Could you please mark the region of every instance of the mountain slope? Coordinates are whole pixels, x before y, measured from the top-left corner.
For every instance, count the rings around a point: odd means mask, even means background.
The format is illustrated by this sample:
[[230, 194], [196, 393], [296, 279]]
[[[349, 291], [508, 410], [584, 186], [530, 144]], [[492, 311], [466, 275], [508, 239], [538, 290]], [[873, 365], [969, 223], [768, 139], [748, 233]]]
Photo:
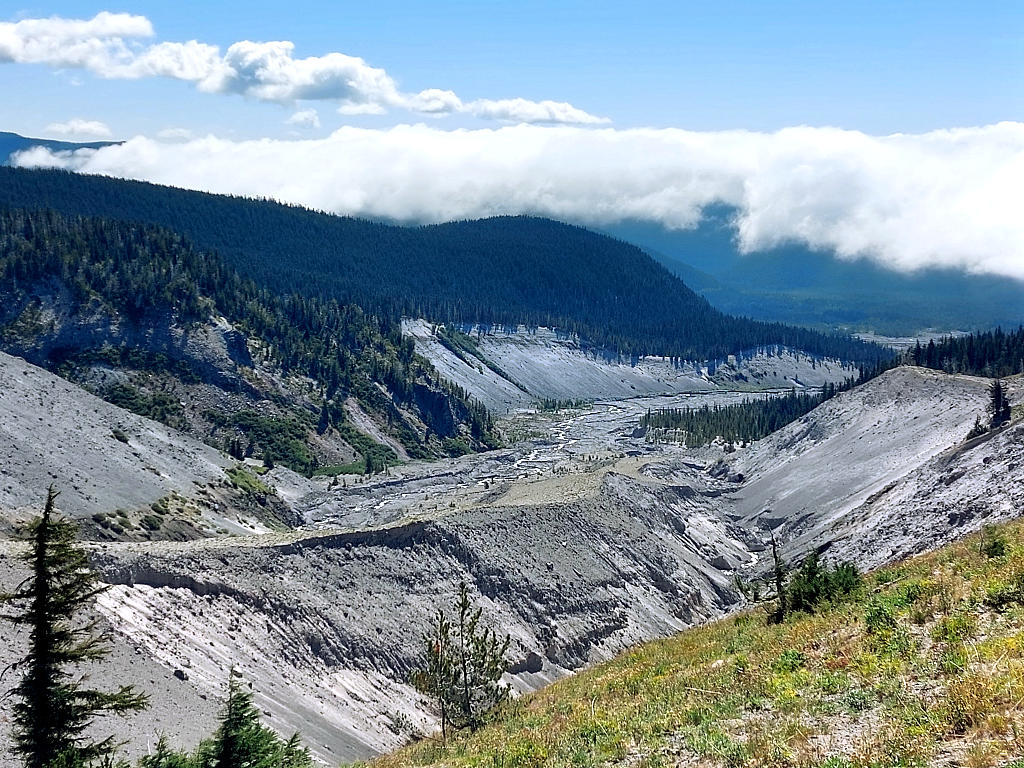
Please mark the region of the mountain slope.
[[1020, 766], [1024, 760], [1024, 708], [1024, 648], [1020, 622], [1024, 600], [1024, 525], [1019, 522], [875, 573], [850, 601], [772, 625], [763, 610], [755, 610], [627, 651], [610, 662], [553, 685], [502, 709], [493, 722], [475, 733], [457, 733], [446, 743], [427, 739], [371, 763], [376, 768], [402, 768], [431, 765], [459, 768], [484, 765], [721, 766], [864, 768], [871, 766]]
[[116, 143], [107, 141], [85, 142], [73, 142], [58, 140], [31, 138], [10, 132], [0, 132], [0, 165], [8, 165], [12, 154], [30, 149], [34, 147], [43, 147], [55, 152], [70, 151], [81, 149], [96, 149]]
[[628, 355], [658, 354], [701, 361], [763, 345], [775, 344], [859, 362], [875, 362], [886, 354], [884, 350], [858, 342], [775, 324], [758, 323], [721, 314], [636, 247], [578, 227], [530, 217], [505, 217], [421, 227], [401, 227], [329, 215], [270, 202], [211, 195], [136, 182], [50, 171], [0, 168], [0, 206], [55, 209], [66, 213], [156, 223], [188, 236], [198, 246], [217, 251], [229, 264], [264, 287], [354, 303], [395, 322], [403, 315], [433, 320], [542, 325], [577, 334], [591, 345]]
[[0, 533], [10, 534], [15, 526], [38, 513], [46, 488], [53, 483], [60, 491], [60, 508], [78, 520], [86, 537], [107, 539], [190, 538], [228, 533], [249, 534], [294, 524], [296, 517], [269, 493], [259, 498], [238, 490], [229, 479], [236, 462], [194, 438], [105, 402], [61, 378], [17, 358], [0, 353]]
[[[110, 401], [195, 434], [237, 456], [277, 461], [306, 474], [326, 465], [352, 465], [354, 458], [369, 473], [401, 458], [436, 456], [448, 451], [445, 441], [454, 441], [460, 452], [494, 444], [486, 410], [440, 378], [395, 326], [389, 329], [354, 306], [272, 293], [239, 276], [214, 255], [194, 249], [183, 237], [163, 229], [95, 219], [69, 218], [53, 213], [0, 212], [0, 344], [5, 350], [67, 376]], [[397, 448], [377, 442], [385, 435]]]
[[995, 276], [971, 275], [955, 270], [928, 269], [908, 274], [887, 269], [867, 259], [846, 260], [793, 243], [748, 254], [739, 253], [731, 220], [737, 211], [720, 207], [707, 209], [700, 225], [694, 230], [668, 231], [655, 224], [628, 222], [602, 228], [614, 236], [639, 245], [719, 309], [757, 319], [824, 327], [841, 327], [897, 335], [911, 335], [927, 329], [960, 330], [1018, 325], [1024, 318], [1024, 282]]
[[989, 381], [978, 377], [956, 376], [921, 368], [903, 366], [887, 372], [872, 381], [836, 396], [801, 418], [729, 459], [730, 471], [751, 478], [735, 493], [736, 507], [745, 525], [775, 527], [784, 540], [796, 539], [809, 530], [824, 531], [882, 489], [945, 450], [961, 443], [977, 417], [983, 414], [987, 403]]

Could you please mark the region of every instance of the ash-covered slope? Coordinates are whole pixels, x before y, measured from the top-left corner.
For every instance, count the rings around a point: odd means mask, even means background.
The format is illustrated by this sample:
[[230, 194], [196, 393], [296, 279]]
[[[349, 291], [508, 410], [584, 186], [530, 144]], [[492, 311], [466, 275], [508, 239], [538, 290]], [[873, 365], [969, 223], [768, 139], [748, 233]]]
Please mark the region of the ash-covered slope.
[[[717, 469], [720, 474], [743, 475], [743, 484], [732, 497], [738, 519], [744, 526], [773, 529], [791, 553], [803, 552], [812, 542], [819, 546], [835, 537], [840, 529], [863, 540], [861, 567], [875, 566], [907, 548], [906, 542], [891, 551], [863, 521], [857, 524], [855, 510], [873, 502], [878, 509], [889, 505], [888, 490], [910, 473], [915, 472], [936, 457], [961, 445], [977, 416], [984, 417], [991, 380], [911, 367], [898, 367], [855, 389], [839, 394], [810, 413], [741, 452]], [[940, 482], [922, 491], [931, 500], [950, 492], [948, 485]], [[957, 520], [949, 520], [939, 527], [958, 530]], [[914, 529], [908, 525], [906, 538], [914, 538]]]
[[[437, 493], [414, 465], [351, 488], [322, 482], [296, 483], [289, 498], [309, 519], [361, 524], [390, 519], [390, 525], [199, 541], [106, 544], [96, 550], [96, 563], [113, 587], [100, 609], [119, 633], [167, 670], [182, 670], [182, 705], [218, 695], [232, 663], [253, 681], [259, 705], [282, 733], [300, 728], [319, 755], [330, 761], [372, 755], [435, 723], [406, 683], [432, 610], [449, 602], [459, 582], [465, 579], [489, 616], [513, 637], [513, 678], [520, 689], [532, 688], [603, 658], [640, 639], [663, 636], [737, 606], [733, 577], [765, 567], [764, 542], [772, 527], [793, 561], [814, 547], [869, 568], [1021, 511], [1021, 424], [965, 445], [964, 436], [986, 402], [988, 381], [910, 368], [895, 370], [839, 396], [773, 436], [728, 456], [729, 464], [708, 460], [713, 450], [649, 444], [629, 427], [645, 405], [619, 402], [552, 418], [552, 433], [499, 452], [438, 464]], [[148, 734], [132, 730], [137, 755]], [[173, 722], [176, 709], [163, 703], [163, 722]], [[1020, 385], [1013, 384], [1010, 399], [1019, 405]], [[604, 445], [589, 437], [602, 425]], [[356, 498], [363, 510], [345, 510]]]
[[736, 602], [727, 568], [752, 559], [737, 530], [723, 521], [716, 502], [715, 482], [691, 471], [686, 484], [667, 485], [608, 473], [596, 496], [581, 502], [510, 507], [484, 507], [374, 530], [184, 543], [106, 545], [95, 559], [106, 580], [116, 585], [102, 600], [103, 612], [115, 627], [169, 667], [186, 671], [190, 685], [211, 696], [221, 691], [229, 666], [236, 663], [255, 686], [259, 706], [270, 713], [269, 723], [285, 732], [299, 728], [317, 753], [329, 761], [358, 758], [400, 744], [411, 732], [432, 727], [419, 698], [405, 682], [417, 662], [421, 637], [437, 607], [448, 603], [460, 580], [470, 584], [490, 617], [513, 637], [512, 676], [519, 690], [534, 688], [590, 663], [607, 658], [638, 640], [665, 635], [722, 613]]
[[415, 340], [417, 352], [426, 357], [447, 380], [454, 382], [499, 415], [511, 409], [534, 406], [540, 400], [570, 401], [626, 398], [649, 395], [729, 390], [819, 387], [827, 383], [840, 384], [858, 375], [856, 367], [833, 358], [824, 358], [781, 347], [762, 348], [717, 360], [684, 361], [660, 355], [621, 359], [586, 350], [577, 339], [544, 327], [460, 325], [447, 329], [420, 319], [403, 321], [403, 333]]
[[[234, 490], [224, 471], [236, 463], [193, 437], [110, 404], [59, 377], [15, 357], [0, 352], [0, 534], [10, 532], [13, 524], [38, 514], [48, 486], [53, 483], [60, 492], [60, 509], [78, 519], [91, 535], [105, 534], [132, 538], [136, 535], [190, 537], [229, 533], [250, 533], [269, 530], [266, 523], [282, 525], [275, 512], [290, 516], [283, 504], [259, 504]], [[145, 516], [151, 528], [139, 525]]]
[[[968, 441], [961, 440], [894, 482], [886, 485], [830, 528], [818, 530], [797, 542], [802, 547], [828, 547], [829, 556], [859, 562], [890, 561], [940, 546], [984, 525], [1019, 517], [1024, 513], [1024, 420], [1018, 419], [997, 430]], [[1009, 399], [1019, 405], [1024, 389], [1024, 380], [1018, 377], [1008, 385]]]

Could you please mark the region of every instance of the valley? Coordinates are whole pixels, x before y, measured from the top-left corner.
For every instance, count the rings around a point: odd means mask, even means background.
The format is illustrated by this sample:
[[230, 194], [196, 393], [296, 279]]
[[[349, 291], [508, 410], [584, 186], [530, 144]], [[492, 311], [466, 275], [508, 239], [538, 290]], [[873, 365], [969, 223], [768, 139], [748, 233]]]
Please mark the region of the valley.
[[[815, 554], [870, 570], [1019, 515], [1024, 503], [1021, 366], [1024, 330], [980, 332], [895, 350], [848, 336], [724, 315], [634, 246], [577, 227], [535, 217], [503, 217], [422, 227], [399, 227], [240, 198], [228, 198], [112, 179], [0, 168], [0, 295], [0, 587], [10, 589], [25, 577], [20, 538], [53, 484], [59, 512], [73, 519], [99, 577], [111, 588], [97, 599], [94, 617], [112, 633], [113, 659], [86, 671], [106, 687], [129, 677], [153, 693], [153, 708], [130, 721], [104, 720], [133, 758], [148, 754], [162, 730], [174, 747], [189, 748], [212, 729], [230, 669], [243, 676], [264, 722], [285, 737], [296, 730], [326, 765], [369, 758], [436, 731], [437, 714], [409, 682], [422, 660], [424, 630], [462, 585], [509, 641], [507, 681], [522, 695], [616, 657], [626, 649], [720, 618], [747, 606], [741, 585], [768, 573], [773, 539], [790, 563]], [[24, 654], [28, 633], [14, 630], [0, 649], [0, 667]], [[1005, 419], [989, 420], [994, 377], [1005, 382]], [[9, 704], [0, 704], [0, 740], [8, 738]], [[703, 426], [679, 428], [683, 413]]]
[[[721, 445], [695, 449], [650, 441], [637, 422], [646, 409], [707, 402], [722, 404], [753, 396], [749, 390], [717, 389], [595, 402], [555, 412], [521, 410], [498, 421], [510, 446], [481, 454], [403, 464], [369, 477], [305, 478], [279, 465], [259, 478], [303, 524], [298, 530], [250, 531], [190, 541], [112, 542], [92, 545], [95, 563], [112, 589], [100, 599], [99, 613], [115, 632], [118, 663], [95, 670], [101, 681], [142, 663], [157, 691], [156, 706], [126, 732], [132, 754], [144, 754], [159, 724], [178, 709], [209, 718], [232, 663], [250, 680], [266, 721], [284, 734], [299, 728], [316, 755], [329, 763], [365, 758], [434, 728], [433, 715], [406, 681], [417, 660], [420, 635], [437, 606], [448, 601], [461, 580], [467, 581], [490, 617], [513, 638], [511, 678], [518, 691], [531, 690], [619, 653], [623, 648], [719, 617], [743, 604], [733, 579], [762, 569], [769, 531], [782, 538], [789, 558], [817, 549], [869, 568], [940, 545], [987, 523], [1014, 517], [1024, 501], [1024, 487], [1012, 470], [1024, 463], [1024, 425], [1019, 421], [973, 446], [962, 440], [986, 404], [987, 380], [901, 367], [831, 400], [763, 441], [727, 454]], [[202, 727], [176, 730], [173, 741], [187, 746]], [[2, 563], [5, 583], [16, 577], [7, 543]], [[51, 376], [24, 363], [20, 377]], [[1021, 381], [1012, 379], [1011, 401], [1021, 401]]]

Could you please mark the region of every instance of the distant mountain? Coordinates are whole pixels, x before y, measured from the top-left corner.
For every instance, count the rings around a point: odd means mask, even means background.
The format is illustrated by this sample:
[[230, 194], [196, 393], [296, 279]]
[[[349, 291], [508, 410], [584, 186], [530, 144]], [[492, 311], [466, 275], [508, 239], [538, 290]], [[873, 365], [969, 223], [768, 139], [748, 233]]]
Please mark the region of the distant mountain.
[[698, 229], [670, 231], [649, 222], [629, 222], [603, 228], [608, 234], [639, 245], [720, 310], [759, 319], [827, 328], [869, 330], [896, 335], [912, 334], [925, 329], [966, 330], [1018, 325], [1024, 318], [1024, 281], [985, 275], [969, 275], [954, 269], [932, 269], [911, 273], [894, 272], [865, 259], [848, 261], [795, 244], [749, 254], [739, 253], [730, 221], [735, 212], [727, 207], [710, 208]]
[[87, 142], [73, 142], [25, 137], [11, 132], [0, 132], [0, 165], [9, 165], [11, 154], [39, 146], [55, 151], [70, 151], [78, 149], [95, 149], [119, 143], [107, 141]]
[[231, 267], [278, 294], [291, 292], [358, 305], [392, 323], [404, 315], [437, 321], [544, 326], [579, 335], [595, 348], [628, 356], [656, 354], [691, 360], [722, 358], [737, 351], [776, 344], [869, 364], [886, 355], [880, 348], [842, 337], [771, 323], [755, 322], [721, 313], [636, 246], [575, 226], [533, 217], [503, 217], [419, 227], [402, 227], [315, 212], [274, 202], [207, 194], [145, 183], [52, 171], [0, 168], [0, 206], [34, 209], [51, 208], [66, 213], [157, 224], [183, 234], [200, 247], [218, 252]]

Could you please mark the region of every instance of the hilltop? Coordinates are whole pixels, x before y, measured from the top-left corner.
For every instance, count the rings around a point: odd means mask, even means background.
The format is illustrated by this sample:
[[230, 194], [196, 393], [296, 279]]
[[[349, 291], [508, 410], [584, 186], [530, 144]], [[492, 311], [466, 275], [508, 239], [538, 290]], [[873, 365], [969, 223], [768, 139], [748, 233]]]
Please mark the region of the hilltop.
[[140, 182], [62, 172], [0, 167], [0, 207], [55, 210], [62, 213], [160, 225], [188, 238], [196, 247], [217, 252], [228, 265], [259, 285], [280, 294], [293, 293], [354, 304], [392, 324], [406, 316], [434, 321], [544, 326], [575, 335], [592, 348], [625, 358], [653, 354], [691, 361], [719, 358], [750, 348], [775, 344], [858, 363], [872, 364], [888, 356], [887, 350], [846, 337], [729, 316], [719, 312], [636, 246], [575, 226], [533, 217], [499, 217], [426, 226], [404, 227], [328, 214], [266, 201], [207, 194]]

